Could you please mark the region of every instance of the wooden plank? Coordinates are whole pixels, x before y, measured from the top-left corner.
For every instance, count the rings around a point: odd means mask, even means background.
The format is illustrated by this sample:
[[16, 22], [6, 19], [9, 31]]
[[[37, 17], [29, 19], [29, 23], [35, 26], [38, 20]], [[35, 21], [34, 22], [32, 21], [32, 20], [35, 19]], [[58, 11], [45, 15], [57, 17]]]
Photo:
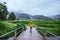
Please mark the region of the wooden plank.
[[32, 33], [30, 33], [30, 29], [31, 28], [27, 27], [27, 30], [21, 33], [17, 38], [17, 40], [43, 40], [43, 38], [38, 31], [34, 28], [32, 29]]

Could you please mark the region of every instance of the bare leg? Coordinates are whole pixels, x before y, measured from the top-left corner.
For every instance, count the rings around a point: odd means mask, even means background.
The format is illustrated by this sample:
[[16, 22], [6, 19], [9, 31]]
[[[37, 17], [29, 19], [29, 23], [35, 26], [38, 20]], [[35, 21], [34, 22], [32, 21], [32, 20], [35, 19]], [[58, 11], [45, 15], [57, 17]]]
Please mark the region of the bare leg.
[[30, 31], [32, 34], [32, 27], [30, 27]]

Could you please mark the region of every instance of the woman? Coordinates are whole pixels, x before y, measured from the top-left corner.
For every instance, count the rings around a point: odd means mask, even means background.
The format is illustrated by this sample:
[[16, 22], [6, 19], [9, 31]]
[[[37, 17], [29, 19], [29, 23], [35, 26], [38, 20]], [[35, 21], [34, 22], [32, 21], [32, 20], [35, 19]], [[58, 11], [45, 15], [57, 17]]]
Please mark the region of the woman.
[[29, 24], [30, 26], [30, 31], [32, 34], [32, 25], [33, 27], [32, 22], [31, 20]]

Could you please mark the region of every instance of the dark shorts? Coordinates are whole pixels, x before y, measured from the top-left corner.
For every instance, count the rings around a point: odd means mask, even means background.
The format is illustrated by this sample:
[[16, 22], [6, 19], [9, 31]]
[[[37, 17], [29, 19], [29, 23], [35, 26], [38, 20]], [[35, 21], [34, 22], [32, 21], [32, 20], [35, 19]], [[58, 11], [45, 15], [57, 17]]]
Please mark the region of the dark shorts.
[[32, 29], [32, 27], [29, 28]]

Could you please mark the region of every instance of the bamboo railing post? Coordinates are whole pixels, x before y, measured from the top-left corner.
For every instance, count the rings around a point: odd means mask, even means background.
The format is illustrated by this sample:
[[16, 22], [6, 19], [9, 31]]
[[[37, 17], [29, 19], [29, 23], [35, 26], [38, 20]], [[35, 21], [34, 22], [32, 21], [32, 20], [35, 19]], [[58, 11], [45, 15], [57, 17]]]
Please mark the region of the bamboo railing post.
[[38, 25], [36, 29], [39, 30], [39, 26]]
[[17, 30], [15, 28], [14, 35], [14, 40], [16, 40], [17, 32]]
[[46, 29], [44, 29], [43, 36], [44, 36], [44, 40], [46, 40]]

